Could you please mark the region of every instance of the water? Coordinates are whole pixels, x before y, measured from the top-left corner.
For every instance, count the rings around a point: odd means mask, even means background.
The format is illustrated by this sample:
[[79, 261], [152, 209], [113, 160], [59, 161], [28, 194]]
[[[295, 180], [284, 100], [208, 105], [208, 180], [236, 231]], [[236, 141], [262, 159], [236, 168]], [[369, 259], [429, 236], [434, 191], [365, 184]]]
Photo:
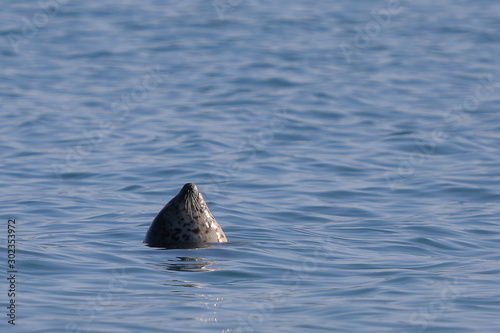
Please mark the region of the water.
[[[322, 1], [310, 2], [218, 1], [214, 2], [144, 1], [96, 1], [24, 2], [6, 1], [0, 16], [0, 93], [2, 124], [0, 131], [2, 249], [1, 332], [495, 332], [499, 326], [500, 228], [498, 224], [500, 191], [499, 41], [500, 4], [496, 1], [382, 1]], [[194, 250], [157, 250], [142, 245], [143, 236], [155, 215], [188, 182], [196, 182], [231, 243]], [[8, 325], [7, 220], [16, 219], [16, 326]]]

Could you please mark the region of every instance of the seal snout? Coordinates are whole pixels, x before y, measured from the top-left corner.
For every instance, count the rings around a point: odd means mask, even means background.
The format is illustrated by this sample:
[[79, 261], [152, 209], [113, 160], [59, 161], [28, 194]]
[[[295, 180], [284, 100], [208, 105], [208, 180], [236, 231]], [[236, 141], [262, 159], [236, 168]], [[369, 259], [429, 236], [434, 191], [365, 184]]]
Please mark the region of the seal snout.
[[193, 192], [198, 192], [198, 190], [197, 186], [193, 183], [186, 183], [183, 187], [181, 191], [182, 192], [186, 193]]

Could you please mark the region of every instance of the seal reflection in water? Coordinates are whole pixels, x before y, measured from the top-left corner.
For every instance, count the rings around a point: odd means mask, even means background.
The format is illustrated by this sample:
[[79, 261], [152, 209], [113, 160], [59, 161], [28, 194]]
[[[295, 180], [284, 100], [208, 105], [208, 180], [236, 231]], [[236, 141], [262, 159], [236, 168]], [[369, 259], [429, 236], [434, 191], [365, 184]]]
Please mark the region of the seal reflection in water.
[[203, 246], [204, 243], [218, 243], [227, 242], [227, 239], [222, 229], [211, 213], [202, 195], [195, 184], [191, 183], [187, 183], [175, 197], [167, 203], [165, 207], [158, 213], [148, 230], [144, 240], [147, 245], [154, 247], [179, 248], [193, 248]]

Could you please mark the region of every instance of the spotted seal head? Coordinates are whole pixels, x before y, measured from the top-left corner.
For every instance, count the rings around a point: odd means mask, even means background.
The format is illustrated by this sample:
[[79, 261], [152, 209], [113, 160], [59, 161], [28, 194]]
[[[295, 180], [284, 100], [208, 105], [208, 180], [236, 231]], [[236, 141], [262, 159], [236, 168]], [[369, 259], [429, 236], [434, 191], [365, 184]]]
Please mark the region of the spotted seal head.
[[222, 229], [210, 211], [202, 195], [195, 184], [191, 183], [187, 183], [175, 197], [169, 201], [161, 211], [157, 214], [145, 236], [144, 243], [152, 247], [183, 248], [198, 247], [204, 243], [222, 243], [228, 241]]

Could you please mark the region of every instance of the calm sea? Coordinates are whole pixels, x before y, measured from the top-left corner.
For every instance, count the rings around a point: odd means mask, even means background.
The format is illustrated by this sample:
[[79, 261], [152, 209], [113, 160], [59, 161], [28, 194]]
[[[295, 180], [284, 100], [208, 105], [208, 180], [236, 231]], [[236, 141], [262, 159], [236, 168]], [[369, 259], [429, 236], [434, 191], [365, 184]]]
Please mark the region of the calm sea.
[[[1, 290], [0, 331], [5, 332], [357, 332], [456, 333], [497, 332], [500, 325], [500, 110], [500, 1], [466, 1], [326, 1], [209, 0], [205, 1], [79, 1], [65, 0], [19, 1], [3, 1], [0, 16], [0, 214]], [[163, 250], [144, 247], [142, 240], [155, 214], [188, 182], [196, 183], [231, 242], [204, 249]]]

